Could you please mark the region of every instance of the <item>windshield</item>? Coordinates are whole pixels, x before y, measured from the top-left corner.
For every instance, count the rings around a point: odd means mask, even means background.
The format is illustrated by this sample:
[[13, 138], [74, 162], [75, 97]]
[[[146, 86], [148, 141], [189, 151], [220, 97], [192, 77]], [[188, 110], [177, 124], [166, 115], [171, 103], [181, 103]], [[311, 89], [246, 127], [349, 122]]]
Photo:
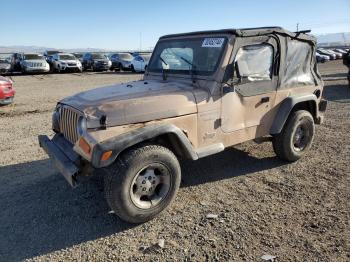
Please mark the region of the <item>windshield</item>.
[[75, 56], [68, 54], [66, 55], [59, 55], [59, 59], [62, 60], [76, 60]]
[[95, 59], [106, 59], [105, 55], [101, 54], [92, 54], [92, 58]]
[[123, 54], [119, 54], [119, 57], [124, 60], [132, 60], [133, 58], [134, 57], [130, 54], [128, 53], [121, 53]]
[[0, 54], [0, 62], [3, 63], [10, 63], [13, 55], [11, 54]]
[[75, 54], [73, 55], [77, 58], [79, 58], [83, 57], [83, 54]]
[[53, 55], [59, 53], [59, 51], [55, 50], [51, 50], [46, 52], [48, 56], [51, 55]]
[[43, 56], [38, 54], [25, 54], [23, 57], [24, 60], [44, 60]]
[[175, 40], [165, 40], [158, 43], [154, 51], [149, 67], [149, 71], [160, 72], [165, 69], [170, 73], [189, 74], [194, 73], [198, 75], [210, 75], [215, 72], [223, 52], [227, 39], [224, 37], [202, 37], [200, 38], [191, 38]]

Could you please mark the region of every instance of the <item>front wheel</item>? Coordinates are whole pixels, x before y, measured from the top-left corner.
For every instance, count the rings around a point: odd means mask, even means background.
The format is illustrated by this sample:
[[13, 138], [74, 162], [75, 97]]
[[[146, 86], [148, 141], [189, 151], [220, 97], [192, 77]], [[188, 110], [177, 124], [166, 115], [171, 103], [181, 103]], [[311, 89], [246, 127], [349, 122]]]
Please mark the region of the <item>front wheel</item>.
[[129, 150], [119, 157], [115, 163], [105, 169], [105, 193], [107, 201], [112, 210], [122, 219], [131, 223], [140, 223], [145, 222], [153, 218], [166, 208], [174, 200], [180, 184], [181, 178], [181, 171], [179, 163], [175, 155], [167, 148], [157, 145], [144, 145]]
[[302, 157], [305, 153], [311, 146], [313, 140], [315, 129], [314, 120], [310, 112], [304, 110], [300, 110], [294, 112], [290, 115], [281, 132], [281, 133], [273, 137], [273, 148], [277, 156], [283, 160], [287, 161], [292, 162], [296, 161]]

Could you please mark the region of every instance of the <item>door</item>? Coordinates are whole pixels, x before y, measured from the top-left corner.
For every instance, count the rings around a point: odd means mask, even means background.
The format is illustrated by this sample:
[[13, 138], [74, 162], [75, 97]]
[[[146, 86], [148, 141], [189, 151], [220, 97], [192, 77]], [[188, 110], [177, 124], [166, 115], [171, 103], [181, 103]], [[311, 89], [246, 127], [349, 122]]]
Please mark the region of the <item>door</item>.
[[222, 96], [221, 127], [224, 132], [232, 132], [243, 129], [255, 127], [262, 127], [267, 129], [269, 124], [269, 113], [273, 107], [275, 100], [278, 76], [278, 67], [279, 52], [277, 43], [274, 37], [263, 36], [258, 37], [242, 38], [236, 38], [235, 44], [231, 59], [231, 65], [233, 69], [233, 78], [231, 84], [224, 84], [222, 88]]

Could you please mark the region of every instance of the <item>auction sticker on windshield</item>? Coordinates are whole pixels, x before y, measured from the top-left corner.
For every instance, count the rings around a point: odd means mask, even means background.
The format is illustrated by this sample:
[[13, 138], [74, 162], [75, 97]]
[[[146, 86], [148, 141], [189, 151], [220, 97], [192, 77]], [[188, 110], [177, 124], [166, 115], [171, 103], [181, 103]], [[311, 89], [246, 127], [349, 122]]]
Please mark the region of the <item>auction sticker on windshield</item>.
[[224, 42], [224, 38], [205, 38], [202, 44], [202, 47], [221, 47]]

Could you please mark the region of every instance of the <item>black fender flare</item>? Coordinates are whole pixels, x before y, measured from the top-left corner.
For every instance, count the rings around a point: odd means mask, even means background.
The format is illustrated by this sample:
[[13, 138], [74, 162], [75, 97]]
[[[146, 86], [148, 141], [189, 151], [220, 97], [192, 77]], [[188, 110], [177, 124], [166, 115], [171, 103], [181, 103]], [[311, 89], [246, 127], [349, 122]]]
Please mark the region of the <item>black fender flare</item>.
[[270, 134], [273, 135], [278, 134], [282, 131], [283, 127], [287, 120], [290, 113], [296, 104], [297, 105], [298, 103], [310, 101], [314, 103], [316, 112], [314, 117], [318, 118], [317, 117], [318, 115], [317, 98], [315, 94], [302, 94], [300, 95], [295, 95], [288, 97], [282, 101], [274, 120], [272, 125], [270, 129]]
[[[175, 126], [171, 124], [166, 124], [164, 125], [151, 125], [136, 129], [115, 137], [109, 139], [95, 145], [93, 149], [91, 162], [94, 167], [98, 168], [107, 166], [114, 162], [120, 153], [126, 149], [137, 144], [165, 134], [171, 134], [175, 136], [181, 144], [185, 152], [187, 158], [194, 160], [198, 160], [198, 156], [191, 143], [187, 137], [182, 130]], [[102, 154], [105, 152], [110, 150], [113, 152], [111, 157], [106, 161], [101, 161]]]

